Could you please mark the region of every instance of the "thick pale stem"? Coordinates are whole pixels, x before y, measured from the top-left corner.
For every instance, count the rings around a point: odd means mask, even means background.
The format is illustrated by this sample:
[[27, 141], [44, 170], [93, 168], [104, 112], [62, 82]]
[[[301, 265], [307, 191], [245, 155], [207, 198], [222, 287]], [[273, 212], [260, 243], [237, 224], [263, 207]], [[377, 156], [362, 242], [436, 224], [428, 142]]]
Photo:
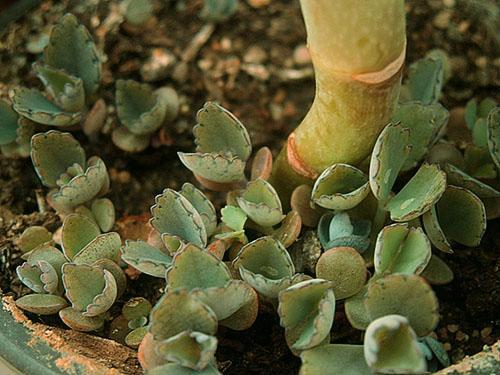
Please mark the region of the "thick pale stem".
[[[302, 122], [290, 137], [284, 150], [275, 166], [272, 180], [280, 190], [290, 190], [292, 181], [304, 183], [304, 178], [311, 180], [333, 163], [357, 164], [368, 156], [379, 133], [389, 120], [398, 97], [402, 67], [405, 55], [405, 21], [403, 0], [300, 0], [308, 36], [308, 45], [316, 75], [316, 94], [313, 104]], [[280, 181], [278, 176], [286, 176], [287, 182]]]

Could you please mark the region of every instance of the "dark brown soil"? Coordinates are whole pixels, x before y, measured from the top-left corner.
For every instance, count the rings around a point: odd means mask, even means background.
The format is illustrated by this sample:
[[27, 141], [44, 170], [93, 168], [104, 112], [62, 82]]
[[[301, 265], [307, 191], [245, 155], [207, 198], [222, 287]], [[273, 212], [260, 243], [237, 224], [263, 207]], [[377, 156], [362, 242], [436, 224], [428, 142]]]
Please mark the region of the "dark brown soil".
[[[308, 109], [314, 94], [314, 83], [309, 64], [303, 65], [293, 57], [294, 49], [306, 41], [298, 1], [275, 0], [267, 7], [255, 10], [242, 0], [237, 15], [227, 22], [218, 25], [209, 40], [187, 65], [187, 72], [178, 72], [179, 60], [194, 36], [204, 24], [197, 16], [202, 2], [198, 0], [162, 1], [155, 18], [140, 30], [123, 25], [107, 30], [102, 21], [114, 11], [117, 1], [80, 2], [75, 8], [66, 1], [58, 2], [46, 1], [31, 15], [10, 26], [0, 39], [0, 95], [5, 97], [9, 88], [21, 83], [30, 87], [39, 85], [29, 67], [38, 57], [27, 51], [25, 41], [43, 31], [66, 11], [73, 11], [97, 35], [96, 39], [106, 55], [100, 96], [112, 107], [114, 96], [114, 81], [118, 78], [141, 79], [140, 69], [148, 57], [152, 48], [165, 48], [178, 58], [164, 79], [154, 82], [155, 86], [172, 85], [182, 97], [181, 116], [162, 131], [169, 146], [152, 147], [140, 154], [131, 155], [115, 149], [106, 133], [94, 143], [89, 143], [82, 134], [76, 133], [89, 155], [99, 154], [107, 164], [112, 180], [110, 197], [117, 207], [118, 216], [144, 213], [153, 204], [155, 195], [167, 187], [178, 188], [185, 181], [192, 181], [191, 175], [180, 165], [175, 152], [192, 148], [191, 129], [196, 111], [208, 99], [217, 100], [236, 114], [250, 131], [255, 147], [266, 144], [276, 152], [290, 130], [297, 125]], [[500, 70], [498, 32], [492, 32], [492, 18], [487, 9], [495, 1], [481, 0], [472, 6], [464, 0], [408, 0], [408, 60], [414, 61], [433, 48], [443, 48], [450, 56], [454, 75], [445, 88], [442, 102], [449, 109], [463, 105], [471, 97], [499, 96]], [[443, 256], [455, 273], [455, 280], [449, 285], [434, 288], [440, 300], [442, 319], [436, 333], [455, 361], [481, 350], [484, 344], [491, 344], [499, 338], [498, 321], [500, 284], [498, 274], [500, 263], [498, 256], [500, 221], [489, 222], [488, 233], [479, 249], [458, 249], [456, 254]], [[24, 292], [12, 271], [21, 261], [14, 240], [28, 225], [41, 224], [53, 230], [59, 225], [56, 216], [50, 212], [40, 213], [43, 209], [37, 202], [37, 191], [44, 192], [28, 160], [13, 160], [0, 156], [0, 288], [16, 296]], [[223, 373], [291, 374], [297, 372], [301, 362], [287, 349], [277, 315], [265, 309], [252, 328], [242, 333], [220, 329], [217, 357]], [[342, 319], [342, 307], [338, 306], [338, 320], [333, 331], [335, 342], [354, 342], [361, 340], [361, 332], [349, 329]], [[130, 284], [130, 296], [152, 289], [151, 278], [142, 276]], [[106, 132], [117, 124], [112, 113]], [[176, 3], [185, 3], [185, 10], [176, 10]], [[257, 66], [258, 70], [249, 70], [249, 62]]]

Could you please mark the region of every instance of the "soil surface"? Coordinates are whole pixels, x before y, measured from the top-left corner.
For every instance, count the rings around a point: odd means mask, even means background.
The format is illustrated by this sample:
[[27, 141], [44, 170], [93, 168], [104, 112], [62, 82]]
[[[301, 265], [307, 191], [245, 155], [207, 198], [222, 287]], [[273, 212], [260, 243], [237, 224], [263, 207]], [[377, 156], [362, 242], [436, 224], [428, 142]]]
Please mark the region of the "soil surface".
[[[31, 70], [31, 63], [40, 56], [39, 40], [49, 33], [51, 25], [65, 12], [72, 11], [92, 32], [99, 47], [103, 52], [103, 83], [98, 95], [105, 100], [110, 114], [100, 136], [90, 143], [80, 131], [75, 133], [89, 155], [99, 154], [109, 168], [113, 188], [108, 196], [114, 202], [118, 217], [146, 213], [157, 195], [166, 187], [177, 189], [186, 181], [194, 182], [191, 174], [181, 166], [175, 152], [193, 149], [191, 129], [195, 122], [194, 115], [206, 100], [216, 100], [233, 112], [249, 129], [255, 149], [266, 144], [276, 153], [285, 138], [306, 113], [314, 94], [314, 76], [308, 57], [304, 52], [305, 34], [298, 1], [274, 0], [269, 5], [256, 8], [248, 4], [260, 2], [240, 0], [237, 15], [211, 29], [198, 17], [202, 0], [156, 1], [155, 16], [140, 28], [119, 22], [117, 1], [92, 0], [83, 2], [45, 1], [29, 15], [10, 25], [0, 36], [0, 96], [7, 96], [9, 88], [20, 84], [30, 87], [41, 87]], [[500, 71], [498, 24], [498, 7], [494, 13], [494, 1], [438, 0], [407, 0], [408, 22], [408, 62], [416, 61], [433, 48], [442, 48], [449, 54], [453, 74], [444, 90], [442, 102], [448, 109], [463, 107], [469, 98], [491, 96], [499, 99]], [[488, 230], [480, 249], [457, 249], [456, 254], [443, 256], [455, 273], [455, 279], [450, 285], [434, 287], [440, 301], [441, 321], [436, 333], [455, 362], [482, 349], [483, 345], [494, 343], [499, 337], [498, 316], [500, 296], [499, 260], [500, 224], [498, 219], [488, 223]], [[15, 239], [28, 225], [43, 225], [52, 231], [60, 225], [59, 219], [42, 204], [44, 190], [37, 179], [29, 160], [13, 160], [0, 156], [0, 289], [17, 298], [28, 291], [20, 285], [13, 271], [21, 262]], [[111, 143], [109, 133], [117, 124], [114, 112], [114, 81], [119, 78], [147, 80], [156, 87], [167, 85], [174, 86], [181, 98], [180, 116], [153, 138], [153, 146], [141, 153], [131, 155], [119, 150]], [[221, 329], [218, 334], [220, 340], [217, 355], [221, 371], [227, 374], [289, 374], [297, 372], [301, 362], [287, 348], [277, 315], [264, 307], [255, 325], [244, 333]], [[362, 333], [349, 328], [342, 316], [343, 309], [340, 304], [332, 337], [334, 342], [360, 342]], [[152, 278], [142, 275], [129, 283], [130, 291], [123, 299], [149, 291], [152, 301], [160, 294], [161, 283], [152, 288]], [[148, 67], [152, 56], [167, 56], [172, 61], [161, 73]], [[200, 30], [210, 35], [203, 45], [193, 45], [194, 37]], [[45, 318], [41, 322], [57, 326], [57, 320]]]

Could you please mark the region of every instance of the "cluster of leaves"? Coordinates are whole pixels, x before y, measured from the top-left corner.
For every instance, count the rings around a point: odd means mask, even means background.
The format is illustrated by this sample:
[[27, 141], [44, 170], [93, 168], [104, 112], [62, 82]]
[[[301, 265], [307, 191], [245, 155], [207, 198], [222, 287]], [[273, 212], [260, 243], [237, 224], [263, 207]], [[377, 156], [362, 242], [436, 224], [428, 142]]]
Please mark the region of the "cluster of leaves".
[[[35, 88], [16, 87], [10, 91], [11, 103], [0, 101], [0, 145], [2, 153], [11, 156], [28, 157], [30, 150], [30, 137], [38, 130], [43, 130], [48, 126], [68, 130], [74, 130], [81, 127], [86, 135], [93, 139], [105, 124], [107, 117], [107, 106], [101, 98], [97, 100], [101, 74], [101, 62], [94, 42], [88, 30], [71, 14], [66, 14], [53, 28], [40, 61], [33, 64], [34, 71], [45, 87], [45, 93]], [[121, 149], [131, 152], [143, 151], [149, 144], [152, 134], [165, 124], [175, 119], [178, 113], [179, 99], [175, 90], [169, 87], [163, 87], [154, 91], [148, 85], [130, 80], [118, 80], [116, 84], [116, 111], [120, 125], [112, 132], [112, 141]], [[137, 11], [137, 0], [128, 5]]]
[[[84, 331], [100, 330], [108, 316], [110, 308], [127, 287], [123, 269], [127, 264], [141, 272], [165, 280], [165, 292], [154, 307], [142, 297], [127, 302], [111, 324], [124, 328], [126, 344], [139, 348], [139, 361], [151, 374], [216, 373], [217, 326], [244, 331], [254, 323], [261, 303], [276, 309], [291, 351], [302, 358], [302, 374], [333, 373], [357, 374], [384, 373], [419, 373], [433, 368], [437, 362], [447, 366], [447, 356], [440, 344], [430, 336], [438, 322], [438, 302], [429, 284], [445, 284], [454, 278], [450, 269], [431, 249], [453, 254], [454, 245], [478, 246], [485, 231], [487, 218], [499, 217], [500, 192], [484, 181], [496, 177], [500, 164], [500, 110], [491, 100], [467, 105], [466, 118], [474, 144], [460, 144], [444, 139], [449, 113], [438, 102], [446, 75], [446, 57], [435, 53], [412, 65], [391, 123], [380, 133], [367, 166], [333, 165], [325, 170], [312, 185], [297, 186], [289, 202], [282, 202], [269, 180], [274, 160], [268, 148], [259, 149], [247, 168], [253, 149], [246, 129], [234, 115], [214, 102], [208, 102], [198, 113], [194, 131], [196, 150], [192, 153], [179, 153], [180, 160], [206, 189], [228, 193], [219, 214], [204, 192], [186, 182], [179, 191], [165, 189], [152, 208], [151, 229], [147, 240], [122, 241], [114, 229], [114, 206], [104, 195], [110, 187], [105, 162], [95, 156], [89, 158], [71, 134], [52, 130], [32, 136], [30, 148], [17, 130], [25, 125], [7, 105], [2, 107], [12, 127], [0, 139], [2, 145], [28, 152], [31, 147], [31, 158], [42, 183], [50, 189], [47, 200], [63, 219], [62, 227], [54, 235], [41, 227], [30, 227], [18, 240], [26, 262], [16, 270], [21, 281], [34, 292], [16, 300], [19, 307], [37, 314], [57, 314], [72, 329]], [[60, 127], [80, 121], [87, 98], [97, 90], [98, 76], [94, 46], [86, 30], [67, 15], [55, 29], [45, 53], [45, 65], [37, 65], [51, 101], [37, 90], [14, 89], [14, 111], [31, 121]], [[155, 91], [134, 81], [117, 81], [117, 113], [122, 125], [113, 132], [113, 142], [130, 152], [147, 148], [151, 134], [177, 111], [171, 100], [176, 94], [165, 87]], [[348, 320], [354, 328], [365, 331], [363, 346], [329, 343], [338, 301], [342, 301]], [[83, 43], [77, 52], [87, 68], [66, 53], [55, 54], [53, 49], [69, 47], [61, 29]], [[303, 227], [315, 228], [298, 241]]]

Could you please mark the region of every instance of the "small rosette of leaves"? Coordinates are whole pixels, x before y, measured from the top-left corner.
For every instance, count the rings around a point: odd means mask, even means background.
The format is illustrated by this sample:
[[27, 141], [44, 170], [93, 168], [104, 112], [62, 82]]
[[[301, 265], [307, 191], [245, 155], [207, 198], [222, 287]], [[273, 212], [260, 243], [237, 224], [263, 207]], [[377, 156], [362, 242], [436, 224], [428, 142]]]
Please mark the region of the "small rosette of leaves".
[[429, 210], [439, 199], [446, 189], [446, 174], [436, 165], [422, 164], [415, 174], [397, 194], [393, 195], [392, 190], [398, 176], [410, 154], [410, 129], [404, 127], [400, 124], [389, 124], [381, 133], [376, 142], [370, 164], [370, 185], [373, 193], [389, 212], [392, 220], [398, 222], [410, 221], [420, 216]]
[[347, 212], [340, 212], [335, 214], [333, 213], [324, 214], [319, 221], [317, 230], [319, 239], [324, 249], [327, 250], [338, 247], [351, 247], [362, 253], [368, 249], [370, 242], [371, 222], [362, 219], [358, 220], [351, 219]]
[[139, 152], [144, 150], [149, 144], [151, 135], [161, 127], [164, 123], [166, 118], [175, 118], [177, 114], [178, 102], [178, 98], [176, 92], [171, 88], [167, 87], [163, 87], [154, 91], [149, 85], [140, 83], [132, 80], [118, 80], [116, 84], [116, 105], [118, 118], [122, 126], [115, 129], [112, 134], [112, 140], [114, 144], [125, 151], [134, 152]]
[[193, 172], [199, 181], [209, 188], [217, 190], [228, 190], [228, 186], [245, 180], [244, 173], [246, 162], [250, 156], [252, 147], [247, 130], [233, 114], [214, 102], [207, 102], [197, 115], [198, 123], [193, 130], [197, 147], [195, 153], [178, 153], [180, 159], [185, 166]]
[[259, 294], [270, 299], [276, 299], [280, 291], [288, 287], [294, 283], [294, 277], [295, 271], [293, 263], [288, 252], [280, 242], [269, 236], [255, 240], [242, 247], [237, 257], [233, 262], [234, 266], [239, 272], [242, 279], [253, 287]]
[[[46, 186], [53, 189], [48, 196], [49, 203], [59, 212], [72, 212], [79, 206], [90, 203], [94, 199], [106, 193], [109, 188], [109, 177], [105, 164], [100, 158], [95, 156], [85, 160], [85, 153], [83, 149], [71, 134], [57, 131], [48, 131], [50, 132], [36, 134], [31, 141], [31, 158], [36, 171], [42, 183]], [[103, 209], [95, 207], [96, 215], [101, 216], [98, 212]], [[106, 212], [110, 212], [109, 208]]]
[[81, 121], [86, 99], [95, 93], [99, 85], [101, 72], [101, 65], [94, 42], [87, 29], [71, 14], [67, 14], [53, 27], [50, 37], [49, 42], [44, 51], [44, 64], [34, 63], [33, 69], [46, 88], [47, 96], [37, 89], [30, 89], [19, 87], [12, 90], [11, 95], [14, 111], [36, 123], [61, 127], [72, 125]]

